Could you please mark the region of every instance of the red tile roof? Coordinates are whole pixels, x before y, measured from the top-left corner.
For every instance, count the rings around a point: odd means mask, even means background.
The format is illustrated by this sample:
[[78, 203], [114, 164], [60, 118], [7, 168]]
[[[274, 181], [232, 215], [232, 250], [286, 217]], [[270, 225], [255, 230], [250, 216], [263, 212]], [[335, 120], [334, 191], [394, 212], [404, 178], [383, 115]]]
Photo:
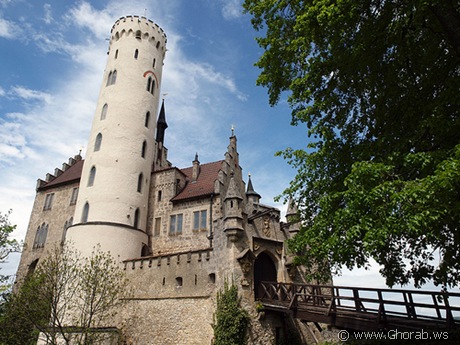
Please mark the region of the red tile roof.
[[218, 174], [221, 169], [222, 165], [224, 161], [222, 160], [220, 161], [213, 162], [200, 165], [200, 172], [196, 181], [192, 181], [192, 175], [193, 167], [183, 168], [185, 169], [179, 169], [187, 176], [187, 182], [185, 188], [177, 195], [170, 200], [173, 201], [180, 201], [188, 199], [210, 195], [214, 192], [214, 181], [218, 178]]
[[40, 187], [40, 189], [46, 189], [70, 183], [76, 182], [80, 180], [83, 166], [83, 160], [78, 160], [80, 161], [77, 161], [72, 165], [65, 171], [60, 175], [53, 180], [45, 184], [44, 186]]

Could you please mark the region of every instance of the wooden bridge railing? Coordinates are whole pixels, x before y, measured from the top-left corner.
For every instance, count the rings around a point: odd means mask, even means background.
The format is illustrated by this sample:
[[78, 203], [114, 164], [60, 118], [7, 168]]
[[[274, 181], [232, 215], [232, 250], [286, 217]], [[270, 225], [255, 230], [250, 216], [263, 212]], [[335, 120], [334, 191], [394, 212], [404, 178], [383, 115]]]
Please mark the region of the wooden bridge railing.
[[391, 327], [395, 325], [410, 328], [460, 328], [460, 293], [446, 293], [431, 291], [408, 290], [398, 289], [384, 289], [322, 285], [295, 284], [268, 282], [261, 282], [259, 298], [267, 308], [290, 310], [294, 312], [296, 317], [312, 321], [323, 322], [362, 329]]

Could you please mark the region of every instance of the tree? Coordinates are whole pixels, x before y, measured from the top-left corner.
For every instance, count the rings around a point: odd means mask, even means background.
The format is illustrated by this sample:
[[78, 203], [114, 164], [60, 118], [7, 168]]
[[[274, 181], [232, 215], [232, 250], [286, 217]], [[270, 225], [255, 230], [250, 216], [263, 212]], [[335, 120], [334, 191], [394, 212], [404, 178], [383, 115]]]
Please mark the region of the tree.
[[238, 295], [238, 289], [236, 285], [229, 285], [227, 281], [224, 284], [224, 289], [217, 293], [217, 303], [216, 312], [214, 316], [215, 320], [215, 325], [213, 325], [214, 333], [215, 334], [213, 345], [240, 345], [245, 344], [246, 329], [247, 329], [249, 321], [249, 316], [246, 310], [241, 307], [241, 299]]
[[[47, 255], [34, 272], [28, 275], [22, 283], [19, 290], [14, 296], [9, 308], [9, 313], [18, 320], [22, 320], [20, 324], [30, 325], [41, 334], [47, 344], [98, 344], [108, 335], [103, 332], [99, 332], [99, 328], [112, 321], [127, 291], [127, 281], [122, 270], [118, 266], [109, 253], [103, 252], [97, 247], [89, 258], [81, 258], [77, 252], [67, 246], [62, 249], [56, 248]], [[29, 326], [29, 331], [12, 327], [10, 333], [15, 333], [27, 338], [31, 334]]]
[[[15, 229], [17, 225], [12, 225], [9, 221], [9, 216], [12, 211], [10, 210], [5, 214], [0, 213], [0, 264], [5, 263], [10, 253], [19, 251], [19, 245], [17, 241], [10, 238], [11, 234]], [[8, 276], [0, 275], [0, 293], [2, 293], [9, 288], [9, 284], [6, 284], [9, 278]]]
[[292, 111], [292, 125], [303, 123], [308, 127], [309, 142], [306, 149], [287, 149], [280, 153], [298, 172], [283, 196], [293, 198], [298, 204], [302, 229], [289, 245], [298, 255], [298, 262], [310, 267], [319, 267], [310, 277], [320, 278], [340, 271], [340, 267], [368, 267], [371, 257], [382, 266], [381, 272], [388, 285], [414, 283], [417, 287], [430, 280], [445, 287], [456, 286], [460, 281], [460, 99], [460, 3], [452, 0], [366, 0], [362, 1], [300, 0], [245, 0], [244, 9], [251, 14], [254, 28], [265, 32], [257, 41], [265, 51], [256, 64], [262, 70], [256, 83], [268, 87], [269, 101], [273, 107], [286, 92]]

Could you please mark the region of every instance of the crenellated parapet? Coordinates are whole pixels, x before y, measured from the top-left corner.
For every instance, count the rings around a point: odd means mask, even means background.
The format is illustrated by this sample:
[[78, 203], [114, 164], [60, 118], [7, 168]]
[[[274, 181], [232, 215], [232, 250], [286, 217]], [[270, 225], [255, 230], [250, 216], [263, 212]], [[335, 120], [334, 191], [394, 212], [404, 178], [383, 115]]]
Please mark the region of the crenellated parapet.
[[82, 160], [82, 158], [80, 154], [79, 154], [69, 158], [68, 163], [64, 162], [61, 169], [56, 167], [53, 173], [47, 173], [45, 179], [46, 180], [41, 179], [37, 179], [36, 189], [37, 191], [42, 188], [46, 187], [49, 183], [53, 182], [55, 179], [64, 174], [67, 170], [73, 166], [78, 162]]

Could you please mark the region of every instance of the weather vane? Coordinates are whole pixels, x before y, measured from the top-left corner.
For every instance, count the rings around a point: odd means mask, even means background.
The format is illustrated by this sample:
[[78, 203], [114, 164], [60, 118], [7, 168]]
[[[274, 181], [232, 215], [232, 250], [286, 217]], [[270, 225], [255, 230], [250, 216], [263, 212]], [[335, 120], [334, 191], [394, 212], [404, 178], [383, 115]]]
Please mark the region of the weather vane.
[[231, 127], [232, 135], [233, 137], [234, 135], [234, 127], [233, 123]]

